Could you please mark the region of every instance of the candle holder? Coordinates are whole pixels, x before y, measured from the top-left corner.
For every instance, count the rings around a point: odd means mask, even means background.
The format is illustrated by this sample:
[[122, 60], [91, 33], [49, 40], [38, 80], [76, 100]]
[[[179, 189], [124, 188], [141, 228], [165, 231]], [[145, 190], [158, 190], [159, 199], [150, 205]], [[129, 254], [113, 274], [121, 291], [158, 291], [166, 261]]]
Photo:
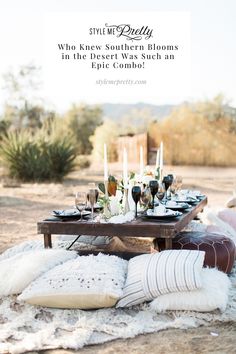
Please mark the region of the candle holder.
[[123, 213], [124, 215], [128, 213], [130, 210], [128, 199], [128, 195], [129, 189], [126, 185], [126, 187], [124, 187], [123, 204], [123, 209], [124, 207], [123, 211], [124, 209]]

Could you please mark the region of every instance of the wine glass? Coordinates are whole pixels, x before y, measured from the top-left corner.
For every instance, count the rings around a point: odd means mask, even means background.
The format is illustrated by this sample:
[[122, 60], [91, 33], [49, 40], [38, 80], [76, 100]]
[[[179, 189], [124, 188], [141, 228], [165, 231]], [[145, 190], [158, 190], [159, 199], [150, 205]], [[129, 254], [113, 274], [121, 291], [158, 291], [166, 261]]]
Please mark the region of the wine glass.
[[181, 175], [177, 175], [176, 178], [177, 187], [177, 191], [180, 191], [182, 186], [182, 176]]
[[143, 185], [143, 187], [141, 191], [141, 196], [140, 201], [142, 205], [144, 208], [144, 209], [149, 206], [151, 199], [151, 194], [149, 186]]
[[[89, 188], [89, 190], [91, 189], [95, 189], [95, 203], [97, 203], [99, 195], [99, 192], [97, 188], [96, 189], [96, 184], [92, 182], [88, 184]], [[89, 196], [89, 191], [87, 194], [87, 200], [91, 205], [90, 201]]]
[[82, 212], [85, 208], [86, 204], [86, 193], [84, 192], [77, 192], [75, 196], [75, 205], [77, 209], [80, 213], [80, 221], [82, 221]]
[[163, 179], [163, 181], [162, 181], [165, 187], [165, 199], [169, 199], [167, 197], [167, 192], [173, 181], [172, 177], [169, 175], [167, 177], [166, 175]]
[[153, 200], [152, 202], [153, 210], [154, 208], [155, 204], [154, 206], [155, 195], [157, 194], [159, 185], [157, 180], [152, 180], [149, 182], [149, 186], [152, 196]]
[[137, 205], [141, 197], [141, 187], [139, 186], [134, 186], [132, 189], [132, 197], [135, 203], [135, 218], [137, 218]]
[[172, 197], [176, 196], [177, 191], [178, 187], [178, 185], [176, 177], [173, 179], [173, 181], [170, 187], [171, 197], [174, 196]]
[[165, 196], [165, 187], [163, 183], [159, 183], [159, 186], [157, 194], [156, 194], [159, 201], [161, 202]]
[[96, 189], [92, 189], [94, 188], [90, 189], [89, 190], [89, 200], [91, 207], [92, 215], [91, 213], [92, 222], [94, 218], [94, 207], [96, 200]]

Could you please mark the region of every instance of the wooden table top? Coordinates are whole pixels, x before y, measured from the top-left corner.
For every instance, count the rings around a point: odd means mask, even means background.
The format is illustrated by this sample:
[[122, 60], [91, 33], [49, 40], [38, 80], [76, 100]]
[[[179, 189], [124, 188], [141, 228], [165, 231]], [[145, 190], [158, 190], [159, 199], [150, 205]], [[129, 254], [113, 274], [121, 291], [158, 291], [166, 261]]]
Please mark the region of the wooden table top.
[[100, 223], [88, 221], [83, 221], [73, 220], [63, 221], [56, 219], [55, 221], [49, 220], [44, 220], [37, 223], [38, 231], [39, 234], [58, 234], [81, 235], [103, 236], [134, 237], [148, 237], [169, 238], [173, 238], [178, 233], [191, 221], [195, 218], [198, 213], [202, 211], [207, 202], [207, 197], [205, 197], [195, 205], [188, 209], [179, 217], [175, 218], [172, 220], [154, 220], [142, 218], [141, 217], [133, 221], [121, 224], [105, 223]]

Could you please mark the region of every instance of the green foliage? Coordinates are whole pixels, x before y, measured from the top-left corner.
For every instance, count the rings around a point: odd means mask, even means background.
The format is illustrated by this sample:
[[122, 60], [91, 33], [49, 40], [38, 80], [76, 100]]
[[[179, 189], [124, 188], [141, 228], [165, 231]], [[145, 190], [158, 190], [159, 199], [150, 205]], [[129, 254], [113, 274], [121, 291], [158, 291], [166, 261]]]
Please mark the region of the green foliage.
[[69, 131], [73, 133], [76, 139], [77, 145], [77, 149], [78, 153], [83, 155], [91, 153], [92, 148], [92, 144], [89, 138], [93, 135], [95, 130], [98, 126], [102, 124], [102, 110], [98, 107], [92, 107], [85, 105], [73, 105], [69, 111], [65, 115], [65, 122], [69, 130]]
[[8, 167], [10, 176], [25, 181], [46, 181], [51, 180], [56, 181], [60, 181], [72, 170], [74, 165], [73, 162], [76, 156], [74, 148], [69, 138], [66, 136], [61, 135], [60, 138], [54, 134], [50, 135], [45, 134], [44, 128], [39, 133], [33, 136], [29, 131], [11, 132], [4, 136], [2, 142], [0, 150], [1, 157]]
[[4, 119], [0, 119], [0, 142], [2, 138], [5, 134], [6, 135], [7, 132], [9, 127], [10, 127], [10, 123], [6, 120]]

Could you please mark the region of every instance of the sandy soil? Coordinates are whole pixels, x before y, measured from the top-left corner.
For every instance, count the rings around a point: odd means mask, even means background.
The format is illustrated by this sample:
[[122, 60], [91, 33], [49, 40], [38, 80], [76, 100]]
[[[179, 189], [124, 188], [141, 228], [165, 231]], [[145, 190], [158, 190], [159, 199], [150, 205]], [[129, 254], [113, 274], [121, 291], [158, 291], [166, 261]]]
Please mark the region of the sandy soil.
[[[36, 238], [40, 239], [43, 236], [37, 235], [36, 222], [48, 216], [53, 209], [65, 208], [73, 206], [75, 190], [85, 190], [87, 183], [92, 182], [97, 182], [102, 180], [102, 175], [95, 168], [73, 173], [61, 184], [29, 184], [13, 185], [2, 176], [0, 187], [0, 210], [1, 214], [0, 219], [0, 252], [25, 240]], [[168, 330], [163, 332], [141, 336], [127, 340], [119, 340], [102, 345], [94, 346], [81, 349], [78, 353], [149, 353], [215, 353], [219, 354], [230, 353], [235, 353], [236, 331], [236, 323], [230, 323], [225, 325], [219, 324], [212, 327], [204, 327], [196, 329], [186, 330]], [[168, 167], [165, 172], [168, 173], [174, 172], [183, 176], [185, 187], [200, 189], [203, 193], [207, 194], [209, 201], [209, 206], [224, 205], [227, 199], [232, 195], [232, 191], [236, 189], [236, 168], [226, 168]], [[57, 350], [55, 351], [44, 351], [44, 353], [51, 354], [65, 354], [73, 353], [73, 351]], [[120, 175], [119, 166], [113, 164], [112, 169], [113, 174]], [[209, 333], [214, 332], [219, 334], [216, 338]], [[0, 176], [3, 175], [3, 170], [0, 170]]]

